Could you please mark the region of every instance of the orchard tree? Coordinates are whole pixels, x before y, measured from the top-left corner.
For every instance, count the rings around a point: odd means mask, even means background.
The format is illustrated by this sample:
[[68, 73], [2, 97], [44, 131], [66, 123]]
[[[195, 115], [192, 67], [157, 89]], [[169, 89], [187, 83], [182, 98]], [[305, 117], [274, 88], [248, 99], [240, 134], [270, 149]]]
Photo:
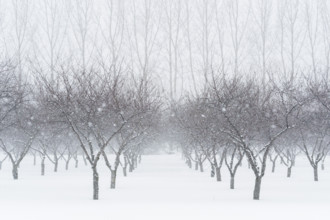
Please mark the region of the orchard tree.
[[22, 92], [23, 86], [21, 83], [20, 88], [17, 92], [21, 94], [20, 98], [22, 103], [15, 109], [11, 118], [10, 127], [3, 131], [0, 139], [0, 147], [10, 160], [12, 164], [12, 173], [14, 180], [18, 179], [18, 169], [22, 161], [28, 153], [37, 134], [38, 130], [35, 114], [36, 114], [36, 109], [33, 103], [28, 102], [28, 88], [24, 87], [25, 92]]
[[50, 112], [54, 114], [68, 126], [74, 135], [84, 153], [84, 154], [92, 169], [93, 177], [93, 199], [98, 201], [99, 195], [99, 176], [97, 168], [100, 159], [105, 149], [113, 138], [119, 133], [132, 116], [125, 118], [120, 107], [118, 103], [124, 100], [125, 91], [123, 91], [123, 80], [120, 72], [112, 72], [106, 68], [100, 68], [87, 71], [72, 70], [64, 71], [59, 75], [60, 86], [55, 86], [43, 76], [41, 79], [41, 88], [43, 96], [41, 100], [49, 106]]
[[18, 80], [15, 76], [15, 67], [9, 62], [5, 62], [0, 64], [0, 132], [8, 128], [14, 124], [14, 119], [15, 112], [23, 102], [23, 97], [22, 99], [23, 93], [19, 89], [19, 84]]
[[283, 89], [275, 86], [270, 86], [266, 88], [261, 88], [252, 80], [243, 80], [236, 77], [228, 80], [224, 78], [215, 79], [211, 88], [210, 107], [217, 109], [219, 114], [223, 117], [223, 124], [221, 128], [222, 132], [228, 136], [235, 144], [239, 145], [244, 152], [252, 169], [255, 176], [255, 185], [252, 199], [259, 200], [260, 196], [261, 182], [266, 170], [266, 165], [269, 153], [275, 142], [279, 138], [294, 126], [292, 118], [302, 103], [294, 99], [288, 91], [293, 91], [284, 87]]
[[240, 166], [244, 157], [245, 152], [241, 149], [239, 145], [231, 144], [229, 143], [226, 148], [225, 151], [225, 163], [227, 167], [230, 174], [230, 189], [234, 189], [235, 187], [235, 176], [239, 166]]
[[[317, 100], [312, 100], [310, 105], [305, 107], [300, 117], [299, 127], [297, 129], [299, 133], [299, 141], [298, 143], [300, 148], [306, 156], [309, 162], [313, 169], [314, 177], [314, 181], [319, 181], [318, 172], [319, 163], [326, 157], [328, 149], [330, 144], [329, 133], [330, 126], [329, 125], [330, 120], [327, 120], [329, 115], [328, 113]], [[313, 106], [313, 108], [310, 107]]]
[[275, 147], [274, 148], [276, 152], [276, 154], [280, 159], [282, 164], [284, 164], [287, 168], [287, 177], [290, 178], [292, 173], [292, 167], [295, 165], [296, 157], [300, 152], [300, 150], [297, 145], [298, 140], [296, 130], [292, 129], [284, 135], [282, 139], [278, 141]]

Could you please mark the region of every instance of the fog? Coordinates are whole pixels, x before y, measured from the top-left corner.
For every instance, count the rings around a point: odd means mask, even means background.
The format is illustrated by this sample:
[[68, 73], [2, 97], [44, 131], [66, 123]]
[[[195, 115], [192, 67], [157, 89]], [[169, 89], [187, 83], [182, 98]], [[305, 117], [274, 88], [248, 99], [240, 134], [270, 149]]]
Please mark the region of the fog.
[[[258, 212], [258, 219], [264, 219], [269, 210], [283, 208], [282, 201], [302, 202], [315, 213], [324, 213], [323, 206], [329, 203], [330, 181], [328, 173], [330, 145], [330, 81], [329, 77], [330, 57], [330, 2], [325, 0], [100, 0], [1, 0], [0, 12], [0, 175], [0, 208], [9, 201], [18, 202], [17, 209], [31, 214], [31, 210], [20, 203], [36, 196], [36, 206], [45, 206], [45, 210], [53, 209], [45, 198], [60, 197], [54, 209], [64, 208], [69, 216], [93, 216], [94, 212], [108, 219], [110, 215], [103, 207], [111, 203], [127, 218], [132, 218], [127, 209], [136, 211], [140, 204], [154, 205], [157, 210], [165, 212], [166, 208], [180, 211], [165, 218], [178, 219], [190, 207], [182, 204], [194, 204], [204, 212], [208, 212], [208, 204], [212, 207], [210, 216], [216, 216], [218, 204], [227, 206], [225, 214], [237, 219], [243, 216], [235, 210], [244, 206], [244, 213]], [[154, 220], [154, 214], [139, 208], [139, 212]], [[103, 206], [91, 205], [89, 200], [102, 200]], [[81, 214], [76, 214], [78, 208], [70, 210], [70, 203], [78, 204]], [[267, 208], [263, 210], [251, 200], [258, 200]], [[174, 201], [180, 201], [179, 208], [173, 208]], [[299, 216], [305, 216], [308, 209], [302, 209]], [[272, 217], [286, 219], [279, 212]], [[57, 190], [44, 190], [49, 184]], [[68, 185], [56, 184], [63, 181]]]

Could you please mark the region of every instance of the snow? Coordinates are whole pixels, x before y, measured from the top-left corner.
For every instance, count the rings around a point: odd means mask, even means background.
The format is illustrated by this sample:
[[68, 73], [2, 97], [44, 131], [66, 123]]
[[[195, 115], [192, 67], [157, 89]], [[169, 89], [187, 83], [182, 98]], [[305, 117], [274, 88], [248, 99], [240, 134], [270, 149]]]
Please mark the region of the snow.
[[203, 173], [190, 169], [184, 164], [179, 155], [149, 155], [143, 157], [139, 168], [125, 178], [119, 172], [118, 176], [117, 189], [110, 190], [110, 173], [102, 162], [99, 169], [100, 175], [100, 201], [92, 201], [92, 178], [91, 169], [80, 160], [79, 168], [75, 169], [72, 162], [69, 172], [64, 170], [63, 160], [58, 173], [53, 173], [51, 164], [47, 164], [46, 171], [46, 176], [40, 176], [39, 166], [33, 166], [31, 156], [23, 162], [19, 171], [19, 180], [15, 181], [11, 178], [10, 163], [6, 160], [0, 173], [0, 219], [4, 220], [29, 219], [37, 220], [66, 219], [70, 220], [79, 219], [107, 220], [112, 219], [201, 219], [271, 219], [326, 219], [330, 214], [330, 169], [319, 172], [320, 182], [314, 182], [312, 169], [304, 157], [299, 157], [296, 165], [293, 169], [291, 179], [285, 177], [286, 173], [285, 167], [278, 164], [277, 169], [274, 174], [268, 172], [263, 180], [260, 201], [252, 201], [253, 177], [252, 171], [246, 168], [246, 162], [237, 172], [235, 190], [229, 190], [229, 178], [226, 167], [222, 167], [223, 182], [216, 182], [210, 175], [209, 169]]

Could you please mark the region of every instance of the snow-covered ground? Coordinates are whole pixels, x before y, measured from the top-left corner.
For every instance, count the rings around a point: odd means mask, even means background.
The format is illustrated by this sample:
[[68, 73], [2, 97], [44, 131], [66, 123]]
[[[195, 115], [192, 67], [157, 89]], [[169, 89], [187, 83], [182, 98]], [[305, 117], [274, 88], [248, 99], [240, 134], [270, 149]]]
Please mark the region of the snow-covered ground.
[[40, 176], [39, 166], [33, 166], [31, 158], [27, 158], [23, 163], [19, 171], [19, 180], [14, 181], [11, 176], [9, 160], [5, 162], [0, 173], [0, 220], [44, 220], [59, 219], [63, 220], [88, 219], [112, 220], [123, 219], [151, 219], [155, 220], [166, 219], [251, 219], [328, 219], [330, 215], [330, 167], [324, 171], [320, 171], [320, 182], [314, 182], [312, 170], [305, 158], [299, 158], [296, 165], [292, 171], [292, 178], [286, 178], [286, 169], [278, 164], [275, 174], [267, 173], [262, 184], [261, 201], [252, 201], [253, 177], [252, 171], [247, 169], [245, 165], [238, 170], [235, 190], [229, 190], [229, 180], [226, 167], [222, 168], [223, 182], [217, 182], [209, 176], [209, 170], [202, 173], [191, 170], [184, 164], [179, 155], [151, 155], [142, 157], [142, 162], [137, 170], [125, 178], [119, 172], [118, 176], [117, 189], [110, 190], [110, 174], [105, 166], [100, 167], [100, 201], [92, 201], [92, 191], [91, 170], [80, 161], [80, 165], [78, 169], [71, 167], [69, 171], [65, 171], [63, 160], [58, 173], [53, 173], [51, 164], [47, 165], [46, 176]]

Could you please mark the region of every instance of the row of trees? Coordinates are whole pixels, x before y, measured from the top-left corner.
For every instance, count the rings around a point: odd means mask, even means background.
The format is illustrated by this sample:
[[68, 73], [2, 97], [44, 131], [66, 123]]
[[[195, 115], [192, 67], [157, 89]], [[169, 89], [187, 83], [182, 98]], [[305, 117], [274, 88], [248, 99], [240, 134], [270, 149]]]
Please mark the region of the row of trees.
[[[162, 136], [180, 143], [189, 166], [194, 162], [203, 170], [203, 162], [209, 161], [218, 180], [221, 180], [221, 168], [225, 163], [230, 172], [233, 186], [235, 174], [243, 157], [247, 158], [256, 178], [254, 198], [259, 199], [261, 182], [265, 173], [268, 156], [273, 161], [286, 157], [287, 166], [291, 169], [296, 151], [292, 146], [298, 144], [312, 165], [317, 180], [317, 165], [324, 157], [329, 136], [329, 56], [330, 52], [328, 6], [327, 1], [269, 0], [252, 1], [236, 0], [211, 1], [169, 0], [156, 1], [148, 0], [104, 0], [98, 4], [94, 0], [42, 1], [14, 0], [3, 2], [3, 8], [15, 12], [5, 17], [0, 13], [3, 60], [11, 60], [0, 64], [0, 146], [12, 163], [14, 178], [18, 178], [18, 167], [26, 154], [36, 152], [53, 163], [56, 171], [59, 158], [69, 161], [81, 153], [91, 168], [93, 177], [93, 198], [98, 200], [98, 166], [100, 159], [104, 159], [111, 174], [111, 188], [115, 187], [117, 169], [122, 164], [125, 168], [130, 165], [149, 143], [157, 138], [158, 125], [164, 125]], [[167, 96], [168, 108], [163, 118], [160, 109]], [[159, 90], [167, 91], [165, 96], [160, 97]], [[110, 151], [116, 158], [109, 158]], [[185, 98], [184, 91], [190, 91]], [[162, 86], [154, 87], [155, 82]]]
[[255, 177], [255, 183], [253, 198], [257, 200], [260, 198], [260, 191], [262, 179], [266, 173], [266, 165], [272, 162], [272, 170], [275, 171], [275, 165], [278, 158], [288, 169], [287, 176], [290, 177], [292, 167], [295, 163], [295, 159], [299, 152], [304, 153], [313, 169], [315, 181], [318, 181], [318, 168], [320, 163], [324, 163], [326, 156], [330, 149], [330, 139], [329, 82], [323, 81], [319, 83], [308, 81], [291, 82], [278, 84], [271, 80], [265, 87], [254, 80], [248, 80], [236, 77], [222, 77], [213, 77], [213, 82], [205, 86], [204, 90], [200, 95], [187, 97], [182, 104], [173, 108], [172, 120], [176, 122], [178, 135], [173, 139], [181, 144], [184, 157], [188, 166], [192, 167], [195, 162], [195, 169], [203, 170], [203, 162], [208, 161], [212, 170], [212, 175], [216, 175], [217, 181], [221, 181], [221, 169], [224, 165], [228, 168], [231, 178], [230, 188], [234, 188], [234, 180], [236, 172], [245, 157]]
[[125, 63], [134, 72], [138, 72], [146, 78], [151, 75], [159, 80], [159, 84], [167, 88], [168, 95], [173, 99], [180, 97], [183, 91], [188, 90], [197, 94], [200, 86], [212, 79], [212, 70], [216, 69], [224, 73], [258, 74], [261, 81], [265, 83], [268, 77], [267, 72], [276, 71], [291, 79], [297, 76], [303, 69], [313, 72], [316, 78], [321, 72], [329, 78], [330, 56], [330, 33], [329, 2], [325, 0], [312, 1], [308, 0], [259, 0], [255, 1], [237, 0], [121, 0], [36, 0], [2, 1], [0, 15], [1, 50], [4, 57], [14, 59], [19, 65], [20, 72], [28, 72], [32, 69], [48, 69], [49, 75], [55, 76], [61, 65], [68, 62], [84, 68], [91, 68], [97, 60], [106, 60], [107, 64], [116, 64]]
[[28, 153], [41, 155], [41, 175], [45, 174], [45, 160], [47, 159], [54, 164], [55, 173], [60, 159], [65, 159], [67, 168], [72, 157], [78, 163], [78, 155], [82, 155], [91, 168], [93, 176], [93, 199], [99, 199], [98, 188], [99, 175], [97, 169], [100, 159], [104, 158], [111, 175], [111, 188], [115, 188], [117, 171], [121, 164], [126, 176], [127, 166], [131, 172], [135, 168], [143, 150], [156, 136], [159, 118], [160, 102], [159, 94], [150, 82], [146, 82], [141, 78], [135, 78], [130, 81], [123, 71], [115, 71], [112, 67], [106, 68], [91, 69], [87, 71], [70, 68], [57, 73], [56, 81], [42, 73], [38, 72], [30, 83], [21, 81], [15, 73], [16, 68], [6, 65], [1, 73], [0, 81], [1, 91], [1, 120], [0, 147], [12, 164], [13, 179], [18, 179], [18, 169], [21, 162]]
[[20, 163], [29, 152], [41, 156], [41, 175], [45, 174], [45, 159], [53, 163], [55, 173], [61, 158], [66, 162], [67, 169], [72, 158], [78, 163], [78, 156], [82, 155], [85, 162], [91, 167], [93, 179], [93, 198], [98, 200], [98, 164], [103, 158], [111, 176], [111, 189], [116, 187], [117, 170], [121, 166], [125, 175], [136, 167], [138, 159], [146, 146], [156, 140], [175, 142], [181, 144], [183, 154], [189, 167], [195, 163], [195, 169], [204, 170], [204, 162], [208, 161], [212, 170], [212, 176], [216, 176], [217, 181], [221, 181], [221, 169], [225, 164], [231, 176], [230, 187], [234, 189], [236, 172], [245, 157], [255, 177], [254, 199], [259, 199], [262, 179], [266, 173], [266, 165], [272, 162], [272, 170], [275, 170], [276, 161], [280, 160], [287, 168], [287, 175], [289, 178], [298, 153], [303, 152], [314, 170], [314, 180], [318, 182], [318, 168], [320, 163], [323, 165], [330, 148], [329, 124], [330, 119], [329, 102], [329, 83], [325, 81], [320, 82], [309, 80], [283, 82], [269, 81], [266, 85], [254, 80], [217, 74], [213, 75], [212, 82], [205, 84], [204, 90], [197, 96], [188, 94], [185, 99], [177, 102], [170, 102], [169, 108], [161, 108], [164, 102], [156, 88], [152, 86], [152, 82], [136, 77], [129, 79], [125, 72], [99, 66], [88, 71], [71, 67], [64, 69], [56, 75], [56, 80], [40, 72], [36, 73], [30, 83], [18, 80], [15, 73], [16, 67], [5, 63], [1, 72], [1, 120], [0, 147], [6, 156], [0, 160], [11, 160], [13, 177], [17, 180]]

